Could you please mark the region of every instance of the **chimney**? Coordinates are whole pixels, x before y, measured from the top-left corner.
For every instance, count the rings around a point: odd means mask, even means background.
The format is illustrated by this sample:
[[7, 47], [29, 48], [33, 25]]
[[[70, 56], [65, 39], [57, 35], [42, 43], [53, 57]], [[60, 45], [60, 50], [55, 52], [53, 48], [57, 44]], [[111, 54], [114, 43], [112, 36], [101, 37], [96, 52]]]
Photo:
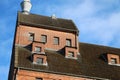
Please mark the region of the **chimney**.
[[30, 1], [31, 0], [24, 0], [21, 2], [21, 6], [23, 14], [29, 14], [29, 13], [31, 9], [32, 5]]

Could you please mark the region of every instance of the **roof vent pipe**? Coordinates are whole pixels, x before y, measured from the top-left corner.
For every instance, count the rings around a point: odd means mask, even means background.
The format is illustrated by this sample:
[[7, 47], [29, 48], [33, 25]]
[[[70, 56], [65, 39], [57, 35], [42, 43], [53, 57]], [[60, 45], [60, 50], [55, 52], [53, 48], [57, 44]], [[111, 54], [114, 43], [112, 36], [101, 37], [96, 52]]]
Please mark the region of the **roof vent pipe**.
[[21, 2], [21, 6], [23, 14], [29, 14], [29, 13], [31, 9], [32, 5], [30, 1], [31, 0], [24, 0]]
[[56, 15], [54, 14], [50, 17], [52, 17], [52, 19], [57, 19]]

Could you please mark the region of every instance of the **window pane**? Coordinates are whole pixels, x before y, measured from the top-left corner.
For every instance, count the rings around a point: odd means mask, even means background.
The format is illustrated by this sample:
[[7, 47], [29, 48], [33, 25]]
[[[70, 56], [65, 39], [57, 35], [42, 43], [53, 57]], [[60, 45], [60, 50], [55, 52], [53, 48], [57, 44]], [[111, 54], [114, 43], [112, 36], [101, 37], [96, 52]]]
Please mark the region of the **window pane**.
[[35, 52], [41, 52], [41, 47], [35, 47]]
[[43, 58], [37, 58], [36, 63], [39, 64], [43, 64]]
[[74, 52], [69, 52], [67, 56], [70, 57], [74, 57]]
[[111, 58], [111, 64], [117, 64], [117, 59], [115, 58]]
[[29, 40], [32, 41], [34, 40], [34, 33], [29, 33]]
[[71, 40], [70, 39], [66, 39], [66, 46], [71, 46]]
[[58, 45], [59, 43], [59, 38], [58, 37], [54, 37], [54, 44]]
[[41, 42], [45, 42], [46, 44], [47, 40], [47, 36], [45, 35], [41, 35]]
[[41, 78], [36, 78], [36, 80], [44, 80]]

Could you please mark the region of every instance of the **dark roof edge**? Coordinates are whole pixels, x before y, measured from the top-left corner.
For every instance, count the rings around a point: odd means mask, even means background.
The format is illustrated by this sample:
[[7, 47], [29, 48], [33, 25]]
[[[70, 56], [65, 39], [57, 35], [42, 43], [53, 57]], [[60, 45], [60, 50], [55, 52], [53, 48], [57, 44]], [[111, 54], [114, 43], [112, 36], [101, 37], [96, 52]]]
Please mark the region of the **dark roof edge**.
[[[50, 18], [51, 16], [38, 14], [33, 13], [29, 13], [29, 15], [35, 15], [39, 16], [48, 17]], [[68, 20], [73, 20], [68, 18], [63, 18], [57, 17], [57, 19]], [[22, 12], [21, 11], [17, 11], [17, 14], [22, 14]]]
[[106, 80], [110, 80], [109, 79], [96, 77], [92, 77], [83, 75], [78, 75], [66, 73], [57, 72], [51, 71], [41, 70], [29, 68], [21, 67], [17, 67], [15, 68], [26, 70], [36, 71], [41, 72], [51, 73], [56, 74], [64, 75], [77, 77], [87, 78], [94, 79]]
[[113, 47], [104, 45], [96, 44], [92, 43], [80, 42], [79, 43], [79, 44], [83, 44], [81, 43], [86, 44], [95, 46], [104, 47], [116, 49], [119, 49], [120, 51], [120, 48]]
[[43, 26], [47, 28], [52, 28], [62, 30], [66, 31], [77, 32], [77, 34], [79, 34], [79, 30], [75, 30], [63, 28], [61, 28], [53, 26], [46, 25], [40, 24], [36, 24], [32, 23], [24, 22], [18, 20], [18, 24], [24, 25], [28, 25], [31, 26], [32, 25], [38, 27], [39, 26]]
[[71, 21], [76, 28], [79, 34], [79, 29], [78, 28], [72, 19]]

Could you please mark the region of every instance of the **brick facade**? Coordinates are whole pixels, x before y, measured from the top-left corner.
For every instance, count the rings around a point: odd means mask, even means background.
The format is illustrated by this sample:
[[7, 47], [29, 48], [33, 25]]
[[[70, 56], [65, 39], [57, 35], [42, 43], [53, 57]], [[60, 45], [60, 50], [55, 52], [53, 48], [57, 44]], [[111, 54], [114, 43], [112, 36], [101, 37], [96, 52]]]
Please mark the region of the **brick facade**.
[[[20, 12], [18, 14], [17, 24], [14, 43], [13, 45], [13, 49], [11, 58], [11, 62], [9, 76], [8, 80], [39, 80], [35, 78], [40, 78], [43, 80], [119, 80], [120, 78], [120, 49], [109, 47], [97, 45], [90, 44], [86, 43], [82, 43], [78, 41], [79, 30], [77, 28], [74, 24], [72, 20], [62, 19], [58, 18], [54, 20], [50, 17], [33, 14], [26, 15]], [[46, 38], [48, 40], [43, 40]]]
[[[47, 29], [30, 26], [20, 25], [17, 27], [15, 42], [16, 45], [18, 45], [26, 47], [30, 46], [32, 47], [31, 50], [32, 53], [36, 53], [35, 51], [35, 47], [39, 47], [41, 48], [41, 52], [43, 52], [44, 53], [46, 48], [47, 49], [52, 50], [59, 51], [63, 49], [65, 50], [65, 56], [67, 56], [69, 51], [75, 52], [74, 53], [75, 60], [77, 58], [78, 50], [79, 50], [78, 39], [78, 35], [75, 33], [71, 33], [62, 31]], [[37, 76], [38, 78], [43, 78], [43, 80], [85, 80], [85, 78], [74, 77], [70, 76], [61, 75], [48, 73], [38, 72], [33, 71], [19, 70], [16, 76], [17, 80], [35, 80]], [[41, 57], [39, 58], [43, 58], [43, 63], [47, 64], [47, 59], [45, 55], [44, 57], [42, 53], [38, 53], [40, 54], [34, 54], [32, 58], [33, 58], [33, 63], [30, 64], [34, 64], [36, 60], [36, 58]], [[47, 38], [47, 39], [46, 43], [41, 42], [41, 35], [45, 35]], [[54, 44], [54, 37], [58, 37], [59, 39], [59, 44], [57, 45]], [[71, 40], [71, 45], [70, 47], [66, 47], [66, 40], [69, 39]], [[29, 40], [29, 35], [30, 33], [34, 34], [34, 40], [32, 41]]]
[[[61, 19], [58, 18], [54, 20], [50, 17], [42, 16], [33, 14], [25, 15], [21, 13], [18, 13], [18, 17], [16, 30], [15, 41], [13, 45], [13, 50], [11, 59], [11, 63], [9, 75], [9, 79], [7, 80], [36, 80], [36, 78], [40, 78], [43, 80], [109, 80], [107, 79], [114, 80], [119, 80], [120, 78], [120, 67], [118, 67], [120, 63], [120, 49], [113, 48], [109, 47], [95, 45], [91, 44], [83, 43], [79, 43], [78, 38], [79, 31], [78, 30], [72, 21], [73, 20]], [[42, 34], [43, 35], [47, 36], [47, 40], [41, 39]], [[55, 42], [58, 38], [59, 43]], [[34, 38], [30, 37], [30, 35], [35, 37]], [[116, 54], [111, 54], [111, 53], [115, 53]], [[57, 38], [56, 40], [54, 39]]]
[[16, 76], [17, 76], [16, 80], [36, 80], [36, 78], [42, 78], [44, 80], [92, 80], [94, 79], [90, 79], [84, 78], [76, 77], [64, 75], [55, 74], [42, 72], [31, 71], [27, 70], [19, 70]]
[[[73, 33], [69, 33], [65, 32], [52, 30], [40, 28], [30, 27], [22, 25], [19, 25], [19, 27], [17, 27], [17, 31], [15, 43], [16, 44], [24, 45], [25, 46], [31, 44], [31, 41], [29, 41], [29, 33], [34, 33], [35, 37], [34, 39], [35, 41], [39, 41], [39, 43], [41, 39], [41, 35], [46, 35], [47, 37], [47, 43], [45, 44], [45, 48], [59, 50], [65, 47], [66, 43], [66, 39], [71, 39], [72, 43], [72, 47], [77, 47], [78, 49], [78, 36]], [[59, 45], [54, 45], [53, 42], [53, 38], [55, 37], [59, 37], [59, 42], [60, 40]]]

